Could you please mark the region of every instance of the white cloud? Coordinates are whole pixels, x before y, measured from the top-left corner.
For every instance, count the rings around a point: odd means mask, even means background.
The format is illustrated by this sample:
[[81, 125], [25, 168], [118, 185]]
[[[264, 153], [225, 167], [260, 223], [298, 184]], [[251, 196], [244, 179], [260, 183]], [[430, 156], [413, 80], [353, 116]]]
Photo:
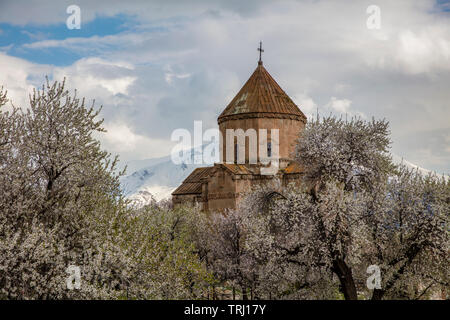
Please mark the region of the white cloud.
[[[112, 94], [116, 94], [120, 93], [124, 94], [128, 94], [128, 87], [137, 79], [134, 77], [121, 77], [123, 78], [109, 80], [101, 79], [99, 83], [99, 85], [105, 88], [111, 92]], [[99, 79], [97, 78], [91, 77], [91, 80], [97, 81]]]
[[189, 73], [175, 73], [172, 69], [170, 65], [168, 66], [167, 67], [167, 71], [164, 76], [166, 81], [168, 84], [172, 84], [174, 78], [175, 79], [185, 79], [190, 77], [192, 75]]
[[137, 77], [133, 75], [134, 66], [132, 64], [122, 61], [113, 62], [104, 60], [99, 58], [88, 58], [82, 59], [67, 67], [59, 67], [54, 69], [53, 77], [58, 80], [66, 78], [69, 86], [78, 90], [83, 94], [90, 95], [94, 97], [100, 97], [107, 100], [117, 94], [127, 95], [129, 87], [133, 84]]
[[329, 108], [330, 108], [336, 113], [349, 113], [350, 111], [351, 100], [345, 99], [338, 99], [335, 97], [331, 97], [331, 98], [330, 102], [325, 106]]
[[291, 97], [292, 99], [302, 111], [308, 119], [315, 116], [317, 111], [317, 104], [313, 101], [314, 100], [305, 93], [300, 93], [302, 94], [297, 94]]
[[327, 113], [335, 114], [347, 117], [347, 116], [350, 117], [355, 116], [363, 118], [367, 118], [365, 114], [364, 113], [357, 110], [355, 110], [351, 107], [352, 103], [352, 101], [348, 99], [339, 99], [333, 96], [330, 100], [324, 107], [322, 110], [320, 110], [321, 115], [326, 116], [329, 114]]
[[138, 45], [146, 41], [146, 34], [121, 33], [121, 34], [103, 36], [79, 37], [75, 37], [58, 40], [51, 39], [41, 40], [23, 44], [23, 48], [28, 49], [40, 49], [59, 48], [63, 48], [85, 53], [90, 52], [100, 52], [112, 46]]
[[[136, 16], [137, 18], [145, 21], [154, 20], [158, 21], [167, 18], [197, 15], [206, 12], [216, 12], [221, 9], [223, 9], [243, 15], [252, 15], [258, 13], [261, 7], [270, 0], [225, 1], [221, 0], [170, 1], [164, 0], [154, 0], [150, 1], [134, 0], [123, 1], [119, 0], [79, 0], [75, 3], [81, 8], [81, 27], [95, 18], [99, 16], [104, 16], [109, 17], [119, 14]], [[0, 1], [0, 22], [10, 23], [15, 25], [40, 24], [48, 25], [58, 23], [64, 23], [70, 15], [66, 13], [67, 7], [75, 2], [73, 0], [63, 0], [55, 2], [54, 0], [42, 0], [16, 1]]]
[[164, 139], [152, 139], [143, 135], [138, 134], [134, 132], [131, 127], [124, 123], [116, 122], [109, 123], [104, 123], [104, 126], [107, 131], [107, 133], [96, 134], [101, 141], [103, 147], [114, 154], [119, 154], [122, 161], [139, 160], [157, 157], [165, 156], [170, 153], [174, 143], [169, 143]]
[[40, 77], [39, 84], [42, 84], [44, 80], [44, 75], [50, 73], [53, 67], [42, 65], [37, 65], [19, 58], [12, 57], [0, 52], [0, 86], [3, 86], [8, 92], [8, 98], [17, 107], [28, 107], [28, 95], [32, 93], [34, 88], [38, 83], [32, 80]]
[[448, 31], [446, 35], [438, 29], [439, 30], [424, 30], [419, 35], [409, 30], [401, 32], [399, 35], [397, 58], [405, 71], [415, 74], [433, 71], [442, 71], [443, 69], [450, 70], [450, 41], [447, 40], [450, 35]]

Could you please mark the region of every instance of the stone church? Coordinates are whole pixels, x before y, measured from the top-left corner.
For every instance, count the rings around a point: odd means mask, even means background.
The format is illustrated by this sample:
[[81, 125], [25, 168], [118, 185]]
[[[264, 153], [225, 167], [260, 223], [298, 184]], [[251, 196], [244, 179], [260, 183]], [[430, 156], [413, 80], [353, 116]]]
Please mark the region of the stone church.
[[[245, 143], [245, 161], [237, 162], [237, 156], [234, 157], [234, 162], [227, 162], [216, 163], [212, 166], [195, 169], [172, 194], [172, 201], [175, 206], [184, 203], [199, 204], [204, 211], [221, 211], [228, 208], [235, 208], [245, 195], [253, 186], [266, 183], [276, 177], [285, 185], [299, 180], [302, 174], [301, 169], [296, 162], [292, 161], [293, 154], [299, 133], [304, 127], [306, 123], [306, 117], [297, 106], [272, 77], [264, 67], [261, 58], [262, 49], [259, 48], [260, 58], [256, 69], [241, 89], [219, 116], [218, 120], [219, 130], [224, 138], [227, 129], [256, 130], [258, 142], [261, 138], [259, 129], [267, 129], [266, 146], [258, 143], [258, 156], [257, 161], [249, 161], [248, 152], [248, 143]], [[262, 146], [267, 148], [266, 154], [270, 156], [272, 149], [271, 133], [273, 129], [278, 129], [278, 150], [279, 164], [276, 175], [266, 175], [261, 173], [261, 169], [265, 167], [260, 158], [259, 150]], [[236, 151], [236, 140], [231, 147], [228, 140], [220, 144], [220, 159], [224, 159], [225, 151], [228, 146]]]

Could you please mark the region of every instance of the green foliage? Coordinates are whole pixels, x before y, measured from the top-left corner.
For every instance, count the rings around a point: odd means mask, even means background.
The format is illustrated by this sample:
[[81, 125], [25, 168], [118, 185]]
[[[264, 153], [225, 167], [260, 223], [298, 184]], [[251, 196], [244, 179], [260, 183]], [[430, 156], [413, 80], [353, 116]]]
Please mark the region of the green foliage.
[[[35, 91], [30, 98], [30, 107], [26, 109], [12, 108], [11, 112], [0, 112], [0, 298], [11, 299], [85, 299], [144, 298], [157, 299], [200, 298], [203, 288], [213, 280], [199, 258], [194, 242], [196, 211], [185, 209], [172, 209], [153, 207], [136, 210], [123, 198], [116, 168], [117, 160], [101, 149], [100, 142], [93, 137], [95, 132], [104, 132], [101, 120], [97, 120], [100, 110], [85, 106], [85, 100], [76, 98], [76, 91], [72, 96], [65, 88], [65, 82], [49, 84], [48, 80], [41, 90]], [[67, 274], [66, 269], [70, 264], [81, 268], [81, 289], [69, 290], [66, 284]], [[0, 107], [7, 102], [6, 94], [0, 89]]]
[[194, 242], [199, 215], [203, 214], [192, 208], [186, 207], [180, 207], [173, 209], [154, 206], [149, 206], [132, 211], [133, 216], [129, 221], [125, 233], [126, 243], [133, 258], [137, 263], [135, 273], [140, 281], [134, 281], [129, 291], [138, 298], [155, 299], [195, 299], [200, 298], [204, 291], [214, 280], [211, 274], [206, 270], [204, 262], [200, 258]]

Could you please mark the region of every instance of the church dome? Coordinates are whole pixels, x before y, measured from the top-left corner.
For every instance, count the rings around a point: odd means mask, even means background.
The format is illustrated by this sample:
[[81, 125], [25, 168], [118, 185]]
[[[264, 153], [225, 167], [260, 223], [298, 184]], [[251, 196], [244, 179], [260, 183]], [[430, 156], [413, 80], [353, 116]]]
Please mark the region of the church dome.
[[272, 77], [264, 67], [262, 61], [259, 61], [256, 69], [238, 93], [232, 100], [218, 118], [218, 122], [220, 125], [223, 121], [250, 118], [286, 118], [306, 122], [306, 117], [297, 106]]

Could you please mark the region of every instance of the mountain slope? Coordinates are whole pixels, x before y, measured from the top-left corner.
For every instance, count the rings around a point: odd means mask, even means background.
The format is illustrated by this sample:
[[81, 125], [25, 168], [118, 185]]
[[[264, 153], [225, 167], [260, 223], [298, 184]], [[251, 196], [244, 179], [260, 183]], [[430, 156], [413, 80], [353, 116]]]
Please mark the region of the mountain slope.
[[[173, 163], [171, 157], [167, 157], [159, 158], [152, 162], [153, 159], [141, 161], [145, 165], [127, 176], [121, 177], [121, 184], [124, 195], [133, 201], [138, 205], [146, 204], [152, 201], [160, 201], [164, 199], [170, 198], [171, 194], [181, 183], [195, 168], [208, 166], [204, 164], [195, 164], [185, 163], [177, 164]], [[201, 149], [190, 149], [191, 159], [196, 154], [201, 153]]]
[[[170, 156], [158, 158], [136, 161], [131, 162], [131, 168], [138, 168], [129, 175], [122, 177], [121, 184], [124, 194], [138, 206], [141, 206], [155, 201], [159, 201], [170, 198], [171, 194], [195, 168], [207, 166], [203, 164], [189, 164], [183, 163], [178, 165], [173, 163]], [[393, 161], [398, 164], [402, 163], [412, 169], [416, 169], [423, 174], [427, 174], [433, 171], [422, 168], [403, 159], [397, 155], [393, 155]], [[198, 148], [190, 150], [192, 156], [201, 152]]]

